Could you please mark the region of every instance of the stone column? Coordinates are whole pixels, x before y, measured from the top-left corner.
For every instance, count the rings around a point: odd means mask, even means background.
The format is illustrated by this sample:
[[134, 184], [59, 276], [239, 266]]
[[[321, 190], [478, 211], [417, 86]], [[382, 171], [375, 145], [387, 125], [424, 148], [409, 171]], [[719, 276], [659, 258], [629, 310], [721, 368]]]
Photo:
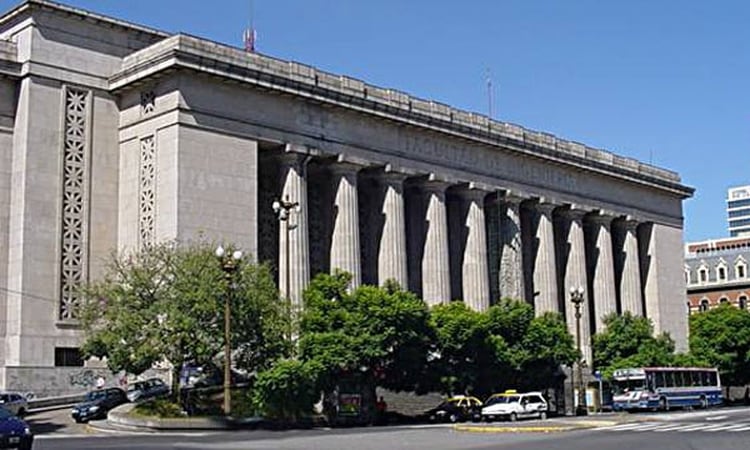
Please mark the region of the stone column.
[[489, 308], [490, 296], [488, 265], [488, 253], [484, 205], [484, 200], [488, 192], [480, 189], [463, 189], [459, 191], [461, 195], [468, 203], [464, 225], [468, 231], [464, 249], [462, 271], [463, 301], [472, 309], [478, 311], [485, 311]]
[[507, 193], [501, 200], [500, 209], [500, 247], [499, 288], [499, 299], [509, 298], [517, 300], [524, 300], [525, 295], [523, 254], [520, 213], [520, 203], [524, 198]]
[[405, 207], [403, 183], [407, 175], [395, 172], [386, 172], [380, 180], [384, 193], [382, 208], [382, 212], [384, 219], [378, 254], [378, 282], [381, 286], [389, 279], [395, 280], [403, 289], [408, 289], [407, 243], [406, 238]]
[[[309, 156], [297, 153], [284, 153], [280, 158], [281, 182], [281, 197], [284, 201], [295, 202], [299, 205], [297, 209], [293, 210], [286, 221], [280, 221], [279, 234], [279, 278], [280, 294], [284, 297], [289, 298], [294, 308], [298, 311], [302, 305], [302, 293], [309, 283], [310, 275], [309, 240], [308, 236], [307, 177], [306, 168], [309, 160]], [[290, 239], [287, 243], [287, 234]]]
[[334, 197], [334, 209], [333, 228], [330, 253], [330, 267], [332, 272], [337, 269], [344, 270], [352, 275], [351, 290], [356, 289], [361, 283], [361, 266], [359, 232], [357, 180], [357, 174], [361, 166], [348, 163], [336, 163], [331, 166], [331, 173], [333, 181]]
[[611, 228], [613, 217], [601, 214], [587, 215], [588, 227], [591, 233], [590, 239], [591, 247], [590, 255], [592, 267], [592, 279], [595, 321], [595, 332], [601, 332], [604, 328], [603, 318], [617, 312], [613, 253], [612, 249]]
[[623, 242], [621, 251], [623, 260], [620, 288], [621, 310], [624, 312], [628, 311], [637, 316], [643, 316], [642, 288], [640, 270], [640, 263], [637, 233], [638, 222], [631, 220], [625, 220], [623, 223]]
[[430, 306], [451, 301], [447, 212], [445, 201], [445, 191], [448, 184], [441, 182], [431, 181], [424, 184], [427, 205], [426, 212], [426, 228], [424, 248], [421, 266], [422, 270], [422, 295], [425, 302]]
[[553, 220], [552, 216], [553, 210], [558, 206], [548, 203], [537, 203], [534, 208], [535, 218], [534, 222], [535, 228], [536, 253], [533, 269], [534, 292], [533, 292], [535, 312], [537, 316], [547, 312], [559, 312], [559, 306], [557, 280], [557, 267]]
[[565, 230], [563, 242], [567, 248], [566, 268], [564, 267], [564, 291], [566, 319], [570, 333], [575, 337], [576, 333], [576, 326], [575, 309], [570, 298], [570, 293], [572, 289], [584, 288], [584, 299], [581, 305], [581, 350], [585, 361], [590, 368], [592, 364], [592, 355], [590, 341], [590, 313], [589, 300], [590, 296], [588, 291], [583, 223], [583, 217], [586, 212], [579, 209], [567, 209], [560, 214], [565, 220]]

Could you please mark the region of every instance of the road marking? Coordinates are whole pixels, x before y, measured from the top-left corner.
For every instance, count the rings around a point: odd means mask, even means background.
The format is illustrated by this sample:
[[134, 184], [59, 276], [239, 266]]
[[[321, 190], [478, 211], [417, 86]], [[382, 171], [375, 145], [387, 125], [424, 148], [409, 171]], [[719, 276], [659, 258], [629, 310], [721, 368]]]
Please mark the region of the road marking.
[[682, 432], [688, 432], [700, 430], [706, 426], [705, 424], [697, 424], [693, 425], [685, 425], [680, 429], [679, 429], [675, 431]]
[[668, 425], [650, 430], [650, 431], [659, 432], [665, 432], [674, 431], [684, 427], [684, 424], [679, 424], [677, 425]]
[[747, 425], [740, 428], [737, 428], [733, 429], [727, 431], [731, 432], [735, 432], [750, 431], [750, 426]]
[[728, 417], [727, 415], [719, 415], [721, 416], [716, 416], [708, 417], [704, 420], [708, 421], [716, 421], [724, 419]]

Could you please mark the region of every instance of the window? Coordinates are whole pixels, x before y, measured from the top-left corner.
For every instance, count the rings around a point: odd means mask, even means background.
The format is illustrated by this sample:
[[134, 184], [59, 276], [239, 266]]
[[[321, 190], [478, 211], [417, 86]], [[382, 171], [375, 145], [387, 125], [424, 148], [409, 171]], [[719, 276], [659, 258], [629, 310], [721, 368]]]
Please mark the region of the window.
[[729, 299], [726, 297], [721, 297], [719, 301], [720, 304], [725, 304], [729, 302]]
[[61, 347], [55, 347], [55, 367], [81, 367], [85, 365], [79, 348]]
[[708, 280], [708, 273], [707, 269], [703, 267], [699, 271], [699, 279], [700, 283], [706, 283]]
[[698, 309], [702, 312], [707, 311], [709, 308], [709, 301], [706, 299], [702, 299], [700, 303], [700, 308]]
[[726, 281], [726, 268], [723, 266], [719, 266], [717, 269], [717, 280], [720, 281]]
[[747, 309], [747, 298], [745, 295], [741, 295], [738, 299], [738, 307], [741, 309]]
[[735, 264], [735, 274], [736, 278], [741, 279], [742, 279], [746, 278], [747, 274], [747, 266], [745, 261], [741, 258], [739, 258], [737, 262]]
[[685, 279], [687, 284], [690, 284], [691, 282], [691, 275], [690, 270], [691, 269], [687, 268], [685, 270]]

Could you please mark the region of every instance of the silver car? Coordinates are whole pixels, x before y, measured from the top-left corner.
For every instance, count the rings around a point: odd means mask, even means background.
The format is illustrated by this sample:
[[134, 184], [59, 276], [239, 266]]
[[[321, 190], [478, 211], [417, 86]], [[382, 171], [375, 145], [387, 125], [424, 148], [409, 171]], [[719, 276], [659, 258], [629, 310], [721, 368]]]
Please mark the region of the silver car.
[[26, 398], [19, 393], [7, 392], [5, 393], [0, 393], [0, 407], [4, 408], [14, 415], [21, 417], [28, 411], [28, 403]]
[[127, 397], [130, 402], [136, 402], [167, 395], [170, 393], [170, 389], [164, 382], [164, 381], [158, 378], [153, 378], [145, 380], [134, 382], [127, 388]]

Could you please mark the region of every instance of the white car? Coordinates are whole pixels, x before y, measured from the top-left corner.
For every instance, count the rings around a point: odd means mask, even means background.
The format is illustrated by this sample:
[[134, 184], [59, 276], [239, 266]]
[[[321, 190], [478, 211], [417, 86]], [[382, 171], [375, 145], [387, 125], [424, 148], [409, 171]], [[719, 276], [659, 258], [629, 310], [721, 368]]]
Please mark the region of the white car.
[[495, 394], [488, 398], [482, 409], [482, 418], [487, 421], [492, 421], [498, 419], [506, 419], [511, 421], [515, 421], [520, 418], [526, 418], [537, 417], [543, 420], [547, 418], [548, 412], [548, 405], [541, 392], [517, 393], [514, 389], [501, 394]]
[[28, 410], [28, 403], [26, 397], [18, 393], [8, 392], [4, 393], [0, 393], [0, 407], [2, 407], [9, 411], [12, 414], [16, 416], [23, 416]]

